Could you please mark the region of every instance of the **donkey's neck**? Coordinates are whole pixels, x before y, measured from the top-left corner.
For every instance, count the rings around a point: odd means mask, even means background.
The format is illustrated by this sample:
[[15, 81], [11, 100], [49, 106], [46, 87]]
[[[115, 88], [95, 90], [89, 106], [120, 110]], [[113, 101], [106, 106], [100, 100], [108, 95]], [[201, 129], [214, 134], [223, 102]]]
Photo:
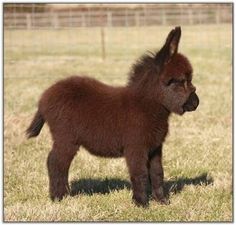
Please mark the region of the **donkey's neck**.
[[133, 94], [134, 97], [135, 95], [135, 102], [140, 105], [140, 109], [141, 107], [149, 117], [154, 119], [161, 120], [167, 122], [170, 115], [170, 111], [159, 102], [157, 96], [145, 95], [143, 93], [139, 93], [135, 90], [130, 89]]
[[139, 103], [140, 104], [139, 106], [142, 112], [144, 112], [144, 113], [146, 117], [146, 121], [148, 125], [151, 139], [150, 145], [153, 147], [161, 145], [163, 143], [168, 132], [168, 121], [170, 114], [170, 112], [161, 104], [155, 100], [153, 99], [148, 99], [143, 98]]
[[159, 107], [157, 113], [158, 117], [165, 119], [163, 120], [168, 120], [169, 116], [170, 116], [170, 112], [166, 107], [159, 103]]
[[159, 121], [162, 121], [164, 123], [168, 123], [168, 120], [170, 115], [170, 111], [161, 104], [158, 102], [153, 101], [152, 104], [153, 104], [152, 111], [150, 111], [155, 119]]

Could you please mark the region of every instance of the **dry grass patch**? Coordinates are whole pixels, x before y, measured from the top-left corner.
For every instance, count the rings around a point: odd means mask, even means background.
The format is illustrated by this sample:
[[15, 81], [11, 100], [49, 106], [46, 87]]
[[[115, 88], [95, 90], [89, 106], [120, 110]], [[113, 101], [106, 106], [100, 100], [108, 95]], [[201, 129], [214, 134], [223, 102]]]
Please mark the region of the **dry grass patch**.
[[231, 27], [227, 25], [183, 26], [183, 35], [179, 49], [191, 59], [194, 69], [194, 80], [200, 100], [200, 105], [196, 112], [187, 114], [182, 117], [173, 115], [170, 120], [170, 132], [164, 147], [164, 165], [166, 181], [165, 185], [170, 194], [171, 205], [163, 207], [152, 200], [148, 209], [138, 208], [130, 201], [132, 196], [128, 174], [124, 159], [106, 159], [93, 156], [81, 148], [72, 164], [69, 177], [71, 186], [74, 191], [74, 196], [70, 196], [58, 203], [53, 203], [49, 200], [48, 191], [48, 180], [46, 168], [46, 157], [52, 145], [48, 128], [46, 125], [37, 139], [25, 140], [24, 132], [35, 112], [38, 99], [43, 90], [59, 79], [76, 74], [87, 74], [106, 83], [114, 85], [124, 85], [127, 79], [127, 75], [132, 63], [139, 55], [147, 50], [154, 50], [163, 43], [165, 37], [171, 27], [113, 28], [105, 28], [107, 56], [105, 61], [101, 60], [100, 30], [95, 28], [70, 30], [16, 31], [5, 31], [4, 88], [4, 221], [11, 221], [232, 221], [232, 80]]

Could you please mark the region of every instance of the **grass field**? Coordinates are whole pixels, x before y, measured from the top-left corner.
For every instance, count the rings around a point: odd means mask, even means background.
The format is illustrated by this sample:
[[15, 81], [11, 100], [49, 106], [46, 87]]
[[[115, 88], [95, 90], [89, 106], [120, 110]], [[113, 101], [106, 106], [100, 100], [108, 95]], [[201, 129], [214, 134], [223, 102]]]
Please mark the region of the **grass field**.
[[83, 149], [79, 151], [71, 166], [69, 178], [74, 195], [66, 198], [62, 202], [52, 203], [49, 198], [48, 189], [48, 180], [46, 166], [46, 159], [51, 147], [51, 138], [46, 125], [38, 138], [27, 141], [23, 133], [29, 124], [36, 109], [38, 99], [43, 91], [58, 79], [75, 74], [87, 74], [111, 85], [120, 85], [125, 84], [130, 66], [138, 56], [148, 50], [154, 50], [160, 47], [171, 27], [110, 28], [105, 30], [106, 54], [106, 61], [101, 60], [100, 30], [97, 28], [68, 30], [5, 31], [4, 46], [4, 221], [11, 221], [232, 221], [232, 64], [232, 37], [231, 25], [224, 25], [200, 25], [182, 27], [183, 33], [180, 46], [180, 51], [187, 55], [191, 61], [194, 69], [194, 77], [193, 81], [197, 87], [197, 92], [200, 98], [200, 104], [198, 110], [183, 116], [172, 115], [170, 122], [170, 131], [164, 146], [165, 187], [170, 193], [171, 204], [167, 206], [160, 205], [154, 201], [150, 201], [150, 206], [146, 209], [136, 207], [131, 200], [132, 196], [128, 174], [124, 159], [108, 159], [92, 156]]

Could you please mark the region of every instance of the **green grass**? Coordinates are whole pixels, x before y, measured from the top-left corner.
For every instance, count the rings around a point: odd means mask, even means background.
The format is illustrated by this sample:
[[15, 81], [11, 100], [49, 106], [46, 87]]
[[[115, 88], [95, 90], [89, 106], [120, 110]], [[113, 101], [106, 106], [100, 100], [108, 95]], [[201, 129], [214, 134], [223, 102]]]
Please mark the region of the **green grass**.
[[232, 39], [231, 25], [210, 25], [188, 26], [182, 27], [183, 33], [180, 46], [180, 51], [187, 55], [193, 64], [194, 72], [194, 80], [200, 100], [199, 110], [182, 116], [172, 115], [170, 122], [170, 131], [164, 146], [165, 187], [170, 193], [171, 204], [167, 206], [162, 206], [150, 199], [150, 207], [146, 209], [136, 207], [131, 200], [132, 195], [130, 187], [129, 177], [124, 159], [108, 159], [92, 156], [83, 149], [80, 150], [71, 165], [69, 179], [74, 195], [66, 198], [61, 202], [53, 203], [49, 200], [48, 191], [48, 180], [46, 166], [46, 159], [52, 143], [47, 125], [44, 127], [39, 137], [31, 140], [25, 140], [24, 132], [29, 124], [36, 109], [37, 102], [42, 92], [49, 86], [57, 80], [75, 74], [87, 74], [104, 82], [113, 85], [121, 85], [126, 83], [128, 71], [136, 58], [147, 50], [154, 50], [160, 47], [171, 27], [110, 28], [105, 30], [106, 42], [106, 61], [101, 60], [101, 50], [100, 29], [96, 28], [71, 30], [11, 31], [5, 31], [4, 60], [4, 221], [11, 221], [232, 221], [232, 68]]

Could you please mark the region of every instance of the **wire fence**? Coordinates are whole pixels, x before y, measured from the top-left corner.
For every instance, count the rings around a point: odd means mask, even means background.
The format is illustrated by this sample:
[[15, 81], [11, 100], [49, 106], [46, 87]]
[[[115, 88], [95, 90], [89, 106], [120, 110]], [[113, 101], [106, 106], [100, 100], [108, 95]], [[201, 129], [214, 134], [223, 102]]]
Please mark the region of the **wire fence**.
[[[86, 4], [4, 4], [4, 63], [12, 63], [22, 61], [33, 63], [50, 62], [54, 64], [59, 61], [68, 61], [78, 60], [79, 57], [89, 59], [95, 56], [104, 61], [108, 58], [126, 61], [146, 50], [152, 49], [158, 46], [157, 43], [162, 43], [170, 29], [174, 26], [179, 25], [184, 26], [185, 41], [185, 45], [189, 50], [193, 45], [196, 48], [204, 50], [210, 46], [213, 39], [216, 47], [212, 53], [217, 50], [219, 51], [227, 45], [230, 38], [224, 36], [230, 34], [229, 28], [232, 23], [232, 4]], [[222, 30], [222, 26], [227, 26], [227, 29]], [[210, 37], [211, 33], [215, 37]]]
[[14, 4], [6, 4], [4, 7], [4, 27], [7, 29], [35, 29], [50, 28], [54, 29], [84, 27], [96, 27], [105, 26], [110, 27], [125, 26], [125, 27], [134, 26], [172, 25], [178, 23], [183, 25], [202, 24], [210, 24], [231, 23], [232, 19], [232, 4], [169, 4], [134, 5], [130, 4], [124, 5], [93, 5], [85, 7], [85, 6], [77, 4], [71, 5], [61, 5], [58, 9], [58, 6], [53, 4], [28, 5]]

